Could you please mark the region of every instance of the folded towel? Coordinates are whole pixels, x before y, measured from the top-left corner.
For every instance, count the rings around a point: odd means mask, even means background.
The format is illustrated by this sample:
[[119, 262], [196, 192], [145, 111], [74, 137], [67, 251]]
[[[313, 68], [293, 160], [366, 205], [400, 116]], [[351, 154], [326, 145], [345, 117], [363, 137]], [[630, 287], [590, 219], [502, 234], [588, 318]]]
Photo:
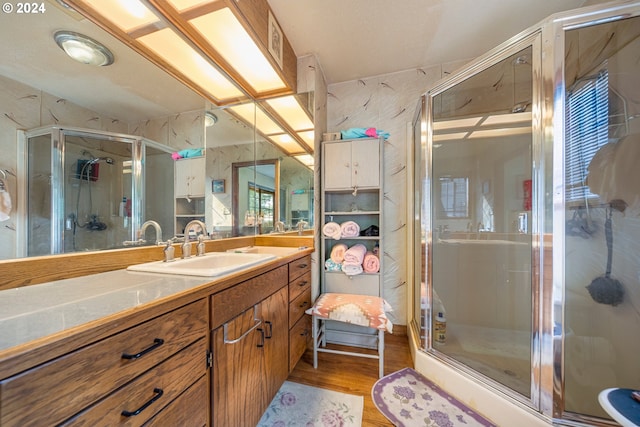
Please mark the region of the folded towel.
[[341, 131], [341, 135], [342, 139], [354, 139], [359, 138], [378, 137], [383, 136], [385, 140], [389, 138], [390, 134], [381, 130], [376, 130], [378, 129], [370, 127], [368, 128], [350, 128], [344, 131]]
[[345, 244], [339, 243], [339, 244], [334, 245], [331, 251], [330, 259], [334, 262], [338, 264], [341, 264], [344, 260], [344, 255], [348, 248], [349, 247]]
[[339, 240], [341, 236], [341, 226], [338, 224], [334, 222], [327, 222], [323, 227], [322, 231], [324, 236], [332, 238], [336, 240]]
[[380, 267], [379, 262], [379, 258], [375, 254], [371, 252], [367, 252], [364, 257], [363, 264], [363, 269], [365, 273], [377, 273]]
[[359, 226], [356, 222], [352, 221], [347, 221], [343, 223], [342, 223], [340, 227], [341, 227], [341, 236], [344, 237], [355, 237], [359, 236], [360, 231], [360, 227]]
[[349, 276], [353, 275], [357, 275], [363, 273], [363, 268], [361, 264], [352, 263], [348, 263], [346, 262], [342, 264], [341, 268], [344, 273]]
[[367, 248], [362, 244], [356, 244], [349, 248], [344, 254], [344, 262], [351, 264], [362, 264], [364, 260], [364, 257], [367, 252]]
[[182, 150], [177, 153], [182, 158], [186, 158], [201, 157], [203, 154], [203, 149], [201, 148], [194, 148], [190, 149], [186, 149]]
[[0, 190], [0, 221], [5, 221], [9, 219], [12, 208], [12, 203], [9, 191], [4, 190]]
[[341, 267], [342, 267], [341, 263], [337, 263], [330, 258], [325, 261], [325, 270], [328, 271], [341, 271]]

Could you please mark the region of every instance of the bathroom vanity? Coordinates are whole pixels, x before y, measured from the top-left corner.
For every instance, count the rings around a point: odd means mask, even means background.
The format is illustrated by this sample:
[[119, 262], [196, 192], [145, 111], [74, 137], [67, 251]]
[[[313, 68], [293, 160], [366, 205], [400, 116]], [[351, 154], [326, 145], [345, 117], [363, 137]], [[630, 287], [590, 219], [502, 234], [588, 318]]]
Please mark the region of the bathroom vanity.
[[0, 320], [0, 426], [51, 425], [214, 425], [237, 426], [255, 425], [279, 388], [306, 348], [311, 326], [303, 312], [311, 299], [310, 270], [312, 249], [300, 249], [251, 268], [215, 278], [136, 272], [120, 270], [14, 289], [0, 292], [0, 304], [14, 301]]

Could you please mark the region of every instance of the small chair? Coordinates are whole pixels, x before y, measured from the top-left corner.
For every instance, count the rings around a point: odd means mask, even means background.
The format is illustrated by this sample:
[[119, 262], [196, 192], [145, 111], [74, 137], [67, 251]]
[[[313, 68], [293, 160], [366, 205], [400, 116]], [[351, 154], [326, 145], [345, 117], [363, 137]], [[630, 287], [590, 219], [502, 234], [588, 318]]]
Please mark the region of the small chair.
[[[318, 364], [318, 352], [322, 352], [377, 359], [379, 360], [379, 377], [384, 377], [384, 335], [385, 331], [392, 333], [392, 324], [385, 314], [393, 310], [383, 298], [375, 296], [335, 293], [324, 293], [317, 298], [314, 305], [305, 312], [311, 315], [313, 326], [312, 330], [314, 358], [314, 369]], [[329, 349], [326, 348], [326, 329], [325, 324], [326, 320], [341, 322], [362, 326], [377, 330], [377, 355], [367, 353]]]

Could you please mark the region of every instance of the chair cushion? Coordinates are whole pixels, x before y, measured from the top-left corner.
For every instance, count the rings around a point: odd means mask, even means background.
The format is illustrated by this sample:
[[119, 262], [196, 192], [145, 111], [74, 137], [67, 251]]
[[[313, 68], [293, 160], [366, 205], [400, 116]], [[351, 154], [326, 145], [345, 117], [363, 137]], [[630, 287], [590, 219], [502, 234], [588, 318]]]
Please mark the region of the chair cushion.
[[326, 293], [320, 295], [311, 308], [306, 311], [306, 313], [320, 318], [343, 322], [383, 330], [392, 333], [392, 323], [387, 317], [385, 312], [389, 312], [393, 311], [390, 305], [382, 298], [376, 296], [334, 293]]

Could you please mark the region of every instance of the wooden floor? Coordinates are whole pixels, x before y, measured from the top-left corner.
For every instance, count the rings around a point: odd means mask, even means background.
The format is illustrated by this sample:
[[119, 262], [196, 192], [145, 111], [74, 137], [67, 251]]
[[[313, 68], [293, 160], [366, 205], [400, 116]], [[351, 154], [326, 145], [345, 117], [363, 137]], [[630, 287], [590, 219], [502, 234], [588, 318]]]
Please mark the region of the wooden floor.
[[[389, 426], [393, 425], [379, 412], [373, 403], [371, 396], [371, 388], [378, 379], [378, 360], [365, 358], [324, 353], [318, 353], [318, 369], [313, 368], [313, 351], [308, 349], [287, 379], [291, 381], [365, 397], [364, 404], [362, 427], [377, 426]], [[385, 375], [406, 367], [413, 367], [407, 336], [399, 333], [385, 335]]]

